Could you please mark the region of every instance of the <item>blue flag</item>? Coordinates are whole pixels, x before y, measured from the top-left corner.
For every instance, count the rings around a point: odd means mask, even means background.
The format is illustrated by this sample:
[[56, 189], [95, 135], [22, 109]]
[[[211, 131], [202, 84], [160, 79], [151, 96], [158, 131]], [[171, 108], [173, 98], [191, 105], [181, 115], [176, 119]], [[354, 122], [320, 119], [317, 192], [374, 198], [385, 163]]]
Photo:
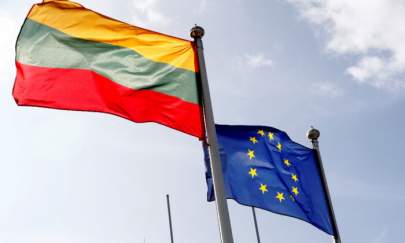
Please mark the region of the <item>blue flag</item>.
[[[243, 205], [252, 206], [280, 214], [297, 218], [310, 223], [330, 235], [334, 235], [331, 216], [328, 209], [328, 205], [320, 175], [316, 158], [315, 151], [292, 141], [285, 132], [271, 127], [257, 126], [242, 126], [216, 125], [225, 186], [226, 198], [233, 199]], [[205, 158], [207, 169], [206, 176], [208, 188], [208, 201], [215, 200], [208, 153], [205, 148]]]

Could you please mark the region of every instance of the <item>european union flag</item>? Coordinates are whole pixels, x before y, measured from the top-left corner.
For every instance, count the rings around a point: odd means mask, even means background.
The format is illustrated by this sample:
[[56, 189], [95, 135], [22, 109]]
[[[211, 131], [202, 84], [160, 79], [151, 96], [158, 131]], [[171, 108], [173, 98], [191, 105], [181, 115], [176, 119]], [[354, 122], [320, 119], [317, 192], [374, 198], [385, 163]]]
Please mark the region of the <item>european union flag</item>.
[[[316, 158], [315, 151], [292, 141], [285, 132], [271, 127], [257, 126], [242, 126], [216, 125], [218, 140], [220, 151], [225, 187], [226, 198], [235, 200], [240, 204], [256, 207], [276, 213], [293, 217], [306, 221], [329, 234], [334, 235], [331, 216], [328, 210], [328, 206]], [[207, 169], [206, 176], [208, 188], [208, 201], [215, 200], [208, 154], [205, 148], [205, 158]]]

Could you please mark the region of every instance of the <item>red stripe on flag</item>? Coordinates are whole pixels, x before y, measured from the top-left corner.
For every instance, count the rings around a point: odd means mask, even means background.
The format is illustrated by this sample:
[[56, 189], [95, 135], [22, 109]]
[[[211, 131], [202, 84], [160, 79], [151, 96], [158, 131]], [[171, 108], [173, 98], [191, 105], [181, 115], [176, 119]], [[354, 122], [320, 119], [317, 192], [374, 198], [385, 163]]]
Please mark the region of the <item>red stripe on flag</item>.
[[178, 98], [154, 91], [148, 90], [136, 90], [125, 87], [114, 82], [90, 70], [40, 67], [28, 65], [16, 62], [17, 70], [17, 75], [13, 91], [13, 95], [18, 105], [27, 106], [34, 106], [68, 110], [93, 111], [113, 114], [130, 120], [136, 122], [155, 122], [197, 137], [202, 138], [203, 136], [202, 115], [201, 106], [184, 101]]

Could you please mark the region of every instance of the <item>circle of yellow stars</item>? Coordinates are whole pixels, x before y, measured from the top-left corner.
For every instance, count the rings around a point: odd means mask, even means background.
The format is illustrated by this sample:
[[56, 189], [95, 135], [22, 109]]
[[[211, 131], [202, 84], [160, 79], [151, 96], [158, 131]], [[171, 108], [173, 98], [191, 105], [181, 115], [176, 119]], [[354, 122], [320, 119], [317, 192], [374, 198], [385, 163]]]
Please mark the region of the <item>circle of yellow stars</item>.
[[[295, 201], [295, 197], [299, 195], [299, 191], [298, 187], [292, 185], [291, 194], [289, 194], [289, 198], [293, 201]], [[287, 199], [285, 199], [285, 194], [282, 192], [277, 192], [275, 199], [279, 201], [280, 203]], [[261, 183], [259, 188], [258, 188], [262, 193], [263, 194], [267, 193], [269, 191], [268, 186], [269, 185]], [[250, 168], [248, 173], [251, 177], [252, 179], [258, 176], [258, 173], [256, 168]], [[251, 160], [255, 159], [255, 151], [252, 149], [248, 149], [247, 154], [249, 158], [249, 160]], [[259, 141], [256, 136], [251, 136], [253, 137], [249, 137], [249, 139], [250, 143], [254, 145], [260, 142]], [[275, 135], [273, 132], [268, 132], [267, 134], [268, 140], [272, 141], [276, 140]], [[257, 132], [258, 136], [263, 137], [267, 136], [265, 132], [263, 129], [259, 129]], [[291, 174], [291, 178], [296, 184], [299, 180], [298, 175], [294, 174]], [[293, 165], [292, 164], [288, 159], [284, 159], [283, 162], [286, 167], [290, 167]], [[279, 152], [281, 152], [283, 148], [282, 144], [279, 142], [277, 142], [276, 147], [277, 148]]]

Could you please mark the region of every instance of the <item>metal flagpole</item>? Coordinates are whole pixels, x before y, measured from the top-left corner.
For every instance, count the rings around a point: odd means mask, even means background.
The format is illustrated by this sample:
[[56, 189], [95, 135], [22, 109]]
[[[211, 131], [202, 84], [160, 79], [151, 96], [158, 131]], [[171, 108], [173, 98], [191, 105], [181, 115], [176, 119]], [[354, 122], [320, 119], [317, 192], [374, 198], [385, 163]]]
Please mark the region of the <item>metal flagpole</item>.
[[224, 182], [222, 172], [222, 167], [220, 159], [217, 138], [215, 127], [214, 118], [211, 102], [208, 81], [204, 57], [202, 38], [204, 35], [204, 29], [199, 26], [194, 26], [191, 30], [190, 36], [193, 38], [197, 49], [201, 87], [203, 102], [203, 108], [205, 125], [207, 137], [207, 141], [211, 164], [211, 171], [212, 175], [217, 213], [219, 224], [220, 237], [222, 243], [233, 243], [233, 239], [227, 203], [224, 191]]
[[170, 234], [171, 239], [171, 243], [174, 243], [173, 233], [172, 222], [171, 216], [170, 203], [169, 196], [167, 193], [166, 197], [167, 201], [168, 216], [169, 220]]
[[253, 219], [254, 217], [255, 230], [257, 238], [257, 242], [260, 243], [261, 243], [260, 237], [258, 229], [258, 225], [256, 215], [255, 209], [254, 207], [250, 207], [252, 208]]
[[321, 175], [321, 179], [323, 186], [327, 199], [329, 212], [332, 218], [332, 226], [334, 230], [334, 234], [333, 238], [335, 243], [341, 243], [341, 240], [338, 228], [337, 223], [334, 212], [330, 195], [326, 178], [324, 170], [320, 152], [318, 139], [320, 135], [320, 131], [312, 127], [311, 128], [307, 133], [307, 137], [311, 140], [313, 147], [314, 150], [316, 151], [318, 167]]

